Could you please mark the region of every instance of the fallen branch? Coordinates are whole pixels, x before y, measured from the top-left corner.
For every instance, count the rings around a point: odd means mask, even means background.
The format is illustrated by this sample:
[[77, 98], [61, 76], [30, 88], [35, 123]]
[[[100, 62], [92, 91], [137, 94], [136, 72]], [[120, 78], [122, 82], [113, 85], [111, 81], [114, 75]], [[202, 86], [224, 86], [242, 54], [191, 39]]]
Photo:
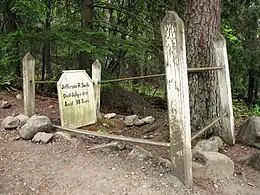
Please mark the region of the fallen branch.
[[123, 150], [125, 147], [125, 143], [117, 141], [114, 141], [109, 143], [103, 144], [101, 144], [88, 149], [89, 150], [95, 150], [99, 149], [108, 148], [108, 147], [110, 148], [114, 148], [119, 150]]

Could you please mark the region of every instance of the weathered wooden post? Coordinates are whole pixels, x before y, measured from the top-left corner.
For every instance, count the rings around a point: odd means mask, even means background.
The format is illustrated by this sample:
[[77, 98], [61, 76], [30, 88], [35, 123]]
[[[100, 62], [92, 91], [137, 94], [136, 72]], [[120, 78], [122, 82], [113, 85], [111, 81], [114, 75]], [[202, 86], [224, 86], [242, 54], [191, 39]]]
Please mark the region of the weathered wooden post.
[[30, 117], [36, 113], [35, 106], [35, 77], [34, 79], [35, 73], [35, 60], [33, 56], [29, 53], [27, 53], [23, 59], [23, 86], [24, 110], [24, 114]]
[[176, 175], [182, 180], [187, 187], [191, 187], [193, 185], [192, 172], [192, 163], [191, 140], [190, 118], [189, 101], [188, 80], [187, 69], [186, 52], [185, 41], [184, 26], [183, 22], [176, 13], [171, 11], [166, 14], [161, 24], [161, 28], [163, 44], [165, 67], [166, 72], [167, 92], [170, 135], [170, 141], [171, 145], [170, 149], [171, 157]]
[[92, 65], [92, 77], [94, 92], [96, 104], [96, 108], [97, 118], [101, 118], [100, 107], [100, 99], [101, 95], [100, 97], [101, 91], [100, 93], [101, 87], [100, 88], [101, 74], [101, 65], [99, 61], [97, 59]]
[[226, 114], [228, 115], [223, 118], [223, 127], [224, 127], [221, 132], [220, 130], [220, 135], [224, 141], [228, 144], [232, 145], [235, 143], [234, 126], [234, 119], [232, 105], [232, 99], [231, 88], [230, 79], [229, 68], [227, 50], [225, 38], [219, 33], [218, 33], [215, 40], [214, 41], [215, 54], [216, 60], [216, 66], [221, 67], [223, 68], [218, 72], [218, 79], [220, 94], [221, 114], [223, 114], [228, 113]]

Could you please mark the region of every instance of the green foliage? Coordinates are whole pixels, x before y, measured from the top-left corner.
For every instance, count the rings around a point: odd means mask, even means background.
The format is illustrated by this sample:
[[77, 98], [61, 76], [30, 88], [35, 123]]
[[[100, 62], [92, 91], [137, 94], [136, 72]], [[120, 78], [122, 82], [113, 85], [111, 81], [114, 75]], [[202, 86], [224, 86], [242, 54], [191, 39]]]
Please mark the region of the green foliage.
[[[83, 26], [84, 9], [82, 0], [69, 1], [65, 0], [5, 0], [0, 2], [0, 77], [5, 78], [12, 73], [14, 78], [20, 75], [22, 57], [30, 51], [36, 59], [36, 67], [37, 79], [41, 79], [46, 70], [42, 71], [44, 54], [43, 47], [46, 41], [50, 41], [51, 65], [54, 75], [48, 79], [57, 80], [63, 70], [79, 68], [79, 54], [84, 51], [90, 59], [90, 63], [97, 59], [102, 63], [102, 80], [114, 78], [163, 73], [164, 69], [164, 64], [160, 28], [160, 23], [167, 10], [174, 10], [185, 20], [185, 1], [175, 0], [144, 1], [122, 0], [112, 1], [100, 0], [94, 1], [90, 8], [93, 12], [93, 19], [90, 27]], [[222, 0], [222, 26], [221, 30], [227, 40], [231, 77], [232, 90], [234, 95], [239, 95], [243, 98], [247, 97], [248, 87], [248, 70], [253, 67], [255, 71], [260, 67], [259, 54], [259, 29], [257, 22], [260, 13], [259, 0], [238, 1]], [[144, 84], [144, 81], [124, 82], [121, 85], [130, 90], [153, 96], [163, 96], [164, 81], [147, 80]], [[108, 84], [101, 87], [105, 88], [111, 86]], [[51, 22], [48, 28], [47, 22]]]
[[[259, 51], [259, 30], [258, 19], [260, 15], [260, 5], [259, 0], [241, 1], [235, 1], [223, 0], [222, 19], [222, 32], [227, 40], [229, 61], [230, 65], [231, 77], [232, 90], [234, 95], [244, 96], [242, 97], [245, 98], [248, 96], [249, 84], [249, 79], [254, 79], [255, 86], [253, 90], [258, 90], [257, 83], [260, 83], [258, 74], [260, 65]], [[254, 78], [249, 78], [249, 71], [253, 69], [256, 74]]]
[[9, 88], [12, 84], [13, 82], [14, 84], [15, 78], [10, 75], [11, 76], [0, 76], [0, 90], [4, 90], [9, 89]]
[[239, 120], [239, 119], [243, 119], [247, 118], [251, 116], [260, 116], [260, 105], [257, 104], [252, 107], [249, 106], [244, 103], [243, 102], [243, 101], [235, 99], [234, 101], [233, 99], [233, 109], [235, 117], [235, 118]]
[[256, 104], [253, 109], [253, 111], [254, 115], [259, 116], [260, 116], [260, 105]]

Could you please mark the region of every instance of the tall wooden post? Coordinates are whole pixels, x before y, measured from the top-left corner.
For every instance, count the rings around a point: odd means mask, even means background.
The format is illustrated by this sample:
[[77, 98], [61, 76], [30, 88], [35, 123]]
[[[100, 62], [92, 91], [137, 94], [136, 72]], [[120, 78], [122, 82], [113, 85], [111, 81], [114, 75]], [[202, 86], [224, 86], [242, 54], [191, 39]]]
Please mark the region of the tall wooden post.
[[24, 105], [24, 114], [30, 117], [36, 113], [35, 106], [35, 77], [34, 79], [35, 71], [35, 60], [33, 56], [29, 53], [27, 53], [23, 59], [23, 87]]
[[223, 128], [220, 132], [220, 135], [225, 142], [230, 145], [234, 145], [235, 141], [234, 128], [234, 119], [232, 105], [232, 99], [231, 88], [230, 79], [229, 68], [227, 50], [225, 38], [219, 33], [218, 33], [213, 43], [214, 44], [216, 61], [216, 66], [221, 67], [223, 68], [218, 72], [218, 79], [220, 94], [220, 101], [221, 114], [223, 114], [227, 113], [227, 116], [223, 118]]
[[167, 89], [168, 111], [170, 134], [170, 140], [171, 148], [170, 146], [171, 159], [173, 163], [175, 174], [187, 187], [191, 187], [193, 185], [192, 172], [192, 163], [191, 140], [190, 118], [189, 101], [188, 80], [187, 69], [186, 52], [185, 41], [184, 26], [183, 22], [175, 12], [168, 12], [161, 23], [161, 29], [163, 44], [164, 56], [166, 75]]
[[102, 68], [100, 63], [97, 59], [92, 65], [92, 77], [94, 92], [96, 104], [96, 108], [97, 118], [101, 118], [100, 105], [100, 93], [101, 95], [100, 89], [101, 91], [100, 83], [99, 83], [101, 80], [101, 68]]

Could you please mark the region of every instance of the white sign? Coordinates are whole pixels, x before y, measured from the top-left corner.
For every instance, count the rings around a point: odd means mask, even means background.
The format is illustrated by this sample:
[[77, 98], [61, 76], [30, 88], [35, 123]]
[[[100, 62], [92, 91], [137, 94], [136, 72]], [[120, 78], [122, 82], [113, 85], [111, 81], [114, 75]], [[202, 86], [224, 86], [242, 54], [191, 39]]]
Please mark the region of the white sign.
[[97, 119], [96, 116], [96, 105], [94, 97], [93, 84], [91, 79], [88, 75], [84, 70], [70, 70], [68, 71], [63, 71], [63, 73], [57, 84], [59, 104], [61, 123], [62, 127], [76, 128], [95, 123]]

